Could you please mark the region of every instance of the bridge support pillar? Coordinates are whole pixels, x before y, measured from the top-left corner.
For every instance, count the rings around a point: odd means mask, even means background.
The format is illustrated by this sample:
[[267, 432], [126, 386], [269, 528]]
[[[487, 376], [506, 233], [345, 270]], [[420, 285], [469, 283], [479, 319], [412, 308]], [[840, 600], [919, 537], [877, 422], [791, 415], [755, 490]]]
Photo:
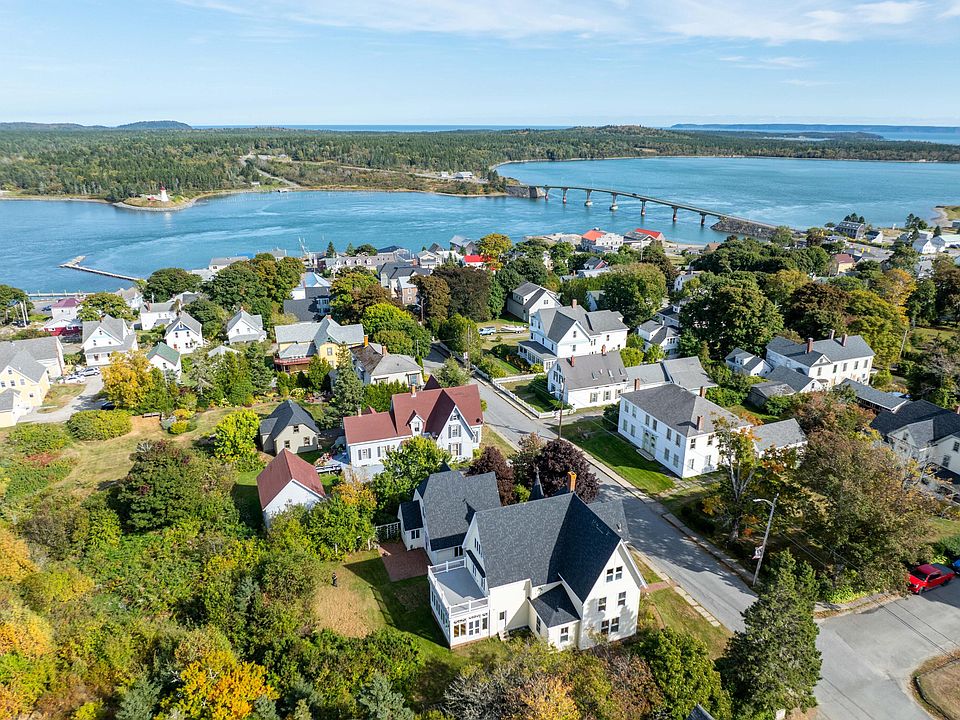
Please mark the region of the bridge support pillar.
[[645, 216], [646, 212], [646, 202], [645, 200], [641, 202], [641, 213], [640, 213], [642, 217]]
[[700, 225], [701, 227], [705, 226], [706, 216], [705, 214], [701, 214], [700, 217]]
[[674, 207], [673, 210], [672, 222], [675, 223], [677, 222], [677, 218], [678, 208]]
[[544, 199], [545, 201], [550, 199], [549, 193], [551, 188], [548, 186], [544, 186]]
[[586, 194], [585, 206], [589, 207], [593, 205], [591, 198], [592, 191], [587, 189]]
[[567, 188], [563, 188], [562, 191], [562, 203], [565, 204], [567, 203]]
[[616, 194], [612, 194], [612, 202], [609, 209], [612, 211], [616, 211], [618, 208], [617, 200], [617, 196]]

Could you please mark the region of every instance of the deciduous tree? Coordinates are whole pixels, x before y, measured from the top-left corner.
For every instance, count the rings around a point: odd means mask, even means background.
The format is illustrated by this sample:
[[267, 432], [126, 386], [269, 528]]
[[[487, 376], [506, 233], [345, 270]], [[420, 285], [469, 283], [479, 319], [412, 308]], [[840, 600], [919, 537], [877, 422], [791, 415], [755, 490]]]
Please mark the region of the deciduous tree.
[[599, 305], [601, 309], [608, 309], [621, 313], [628, 327], [634, 328], [652, 317], [655, 311], [660, 308], [667, 293], [666, 283], [663, 273], [655, 266], [647, 264], [625, 266], [609, 273], [605, 279]]
[[547, 443], [535, 458], [533, 465], [539, 472], [540, 481], [546, 496], [551, 496], [568, 485], [570, 471], [576, 474], [575, 492], [586, 503], [592, 502], [597, 496], [599, 489], [599, 481], [592, 471], [586, 456], [571, 443], [565, 440], [556, 439]]
[[174, 296], [184, 292], [192, 292], [198, 289], [201, 283], [200, 276], [178, 267], [156, 269], [148, 278], [143, 289], [143, 296], [149, 302], [165, 302]]
[[373, 487], [379, 508], [383, 514], [394, 516], [400, 503], [410, 499], [413, 491], [421, 481], [439, 470], [442, 465], [450, 460], [450, 453], [438, 446], [432, 439], [421, 436], [415, 436], [403, 442], [398, 448], [388, 452], [383, 464], [384, 470], [373, 479]]
[[640, 652], [650, 666], [654, 679], [664, 698], [665, 717], [675, 720], [687, 720], [696, 705], [700, 704], [718, 720], [728, 720], [731, 716], [730, 698], [722, 686], [720, 676], [714, 668], [703, 643], [691, 636], [674, 629], [666, 628], [650, 635], [641, 645]]
[[87, 296], [82, 302], [77, 314], [78, 319], [85, 321], [95, 321], [107, 315], [116, 318], [132, 321], [136, 317], [133, 311], [121, 297], [109, 292], [98, 292]]
[[431, 274], [427, 276], [417, 275], [412, 280], [413, 284], [417, 286], [420, 301], [423, 308], [422, 315], [423, 321], [434, 333], [438, 332], [441, 325], [449, 317], [450, 297], [450, 290], [445, 281], [436, 275]]
[[259, 430], [260, 418], [256, 413], [250, 410], [239, 410], [224, 417], [216, 426], [214, 432], [214, 454], [219, 460], [235, 464], [239, 469], [255, 469], [259, 462], [256, 445], [256, 438]]
[[479, 254], [484, 257], [486, 263], [493, 269], [499, 269], [502, 265], [503, 256], [509, 251], [512, 245], [512, 241], [508, 236], [498, 233], [492, 233], [482, 237], [478, 243]]
[[515, 502], [514, 469], [498, 448], [491, 446], [485, 446], [479, 456], [474, 459], [468, 470], [467, 475], [476, 475], [491, 472], [495, 473], [502, 506]]

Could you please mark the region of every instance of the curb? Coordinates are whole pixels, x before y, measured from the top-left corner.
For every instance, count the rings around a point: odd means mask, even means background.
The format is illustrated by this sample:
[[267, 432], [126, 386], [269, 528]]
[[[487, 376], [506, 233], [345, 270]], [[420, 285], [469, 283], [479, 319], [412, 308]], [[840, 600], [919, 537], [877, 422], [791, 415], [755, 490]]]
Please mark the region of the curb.
[[747, 584], [748, 588], [751, 588], [752, 578], [733, 558], [721, 552], [712, 545], [703, 540], [670, 512], [665, 512], [660, 514], [666, 521], [679, 530], [683, 535], [687, 537], [703, 550], [715, 558], [718, 562], [736, 575]]

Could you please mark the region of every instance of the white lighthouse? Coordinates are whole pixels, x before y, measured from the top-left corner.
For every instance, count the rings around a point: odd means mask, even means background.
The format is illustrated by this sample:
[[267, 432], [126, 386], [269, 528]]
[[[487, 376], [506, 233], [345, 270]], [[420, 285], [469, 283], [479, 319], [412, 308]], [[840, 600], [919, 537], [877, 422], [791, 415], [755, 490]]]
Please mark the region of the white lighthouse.
[[169, 198], [166, 190], [164, 185], [161, 183], [160, 190], [159, 201], [163, 203], [169, 202]]

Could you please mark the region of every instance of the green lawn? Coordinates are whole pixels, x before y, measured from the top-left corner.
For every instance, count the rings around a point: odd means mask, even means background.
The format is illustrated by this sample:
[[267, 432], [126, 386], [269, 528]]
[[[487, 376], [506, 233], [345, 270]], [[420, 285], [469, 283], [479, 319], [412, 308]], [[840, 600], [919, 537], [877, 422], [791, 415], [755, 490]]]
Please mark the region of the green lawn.
[[[643, 602], [648, 602], [652, 607], [651, 618], [647, 622], [653, 621], [657, 627], [667, 627], [691, 634], [705, 644], [711, 658], [715, 659], [723, 653], [730, 634], [723, 626], [716, 627], [712, 625], [692, 607], [672, 588], [665, 588], [648, 594]], [[641, 618], [644, 607], [641, 603]]]
[[494, 447], [500, 450], [505, 457], [510, 457], [516, 453], [515, 448], [508, 443], [503, 437], [488, 426], [484, 426], [482, 433], [482, 437], [481, 448], [488, 446]]
[[508, 390], [540, 412], [547, 412], [557, 410], [557, 400], [551, 396], [547, 388], [545, 378], [538, 378], [530, 381], [518, 383], [512, 383], [502, 386]]
[[563, 429], [563, 437], [578, 446], [614, 471], [637, 488], [646, 492], [656, 494], [671, 489], [674, 485], [674, 481], [660, 470], [660, 465], [641, 456], [633, 445], [604, 427], [600, 420], [585, 418], [566, 425]]
[[500, 377], [508, 377], [518, 375], [524, 373], [524, 370], [514, 366], [498, 357], [492, 351], [485, 351], [484, 354], [490, 361], [504, 373], [506, 374]]

